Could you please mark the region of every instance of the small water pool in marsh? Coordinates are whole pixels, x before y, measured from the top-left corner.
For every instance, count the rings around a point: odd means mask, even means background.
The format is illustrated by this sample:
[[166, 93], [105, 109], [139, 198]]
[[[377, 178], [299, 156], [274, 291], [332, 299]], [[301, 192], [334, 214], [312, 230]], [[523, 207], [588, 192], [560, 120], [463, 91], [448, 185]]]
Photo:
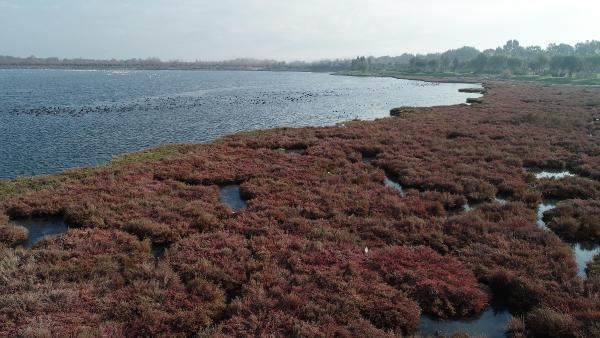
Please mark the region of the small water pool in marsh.
[[[461, 211], [468, 212], [477, 209], [483, 205], [487, 203], [494, 203], [502, 205], [503, 205], [509, 202], [508, 201], [505, 196], [496, 196], [492, 201], [484, 202], [476, 202], [472, 203], [468, 202], [463, 205], [462, 210], [458, 210]], [[457, 213], [459, 211], [455, 211], [453, 214]]]
[[397, 191], [400, 195], [400, 196], [405, 197], [405, 193], [401, 185], [390, 178], [388, 177], [390, 176], [386, 176], [384, 183], [385, 186], [393, 189]]
[[543, 218], [545, 212], [554, 209], [556, 206], [557, 200], [544, 200], [538, 204], [537, 211], [537, 218], [536, 220], [537, 226], [543, 229], [548, 230], [547, 226]]
[[163, 257], [165, 254], [167, 249], [167, 245], [162, 244], [160, 245], [154, 245], [152, 248], [152, 254], [154, 258], [156, 261], [160, 261]]
[[561, 179], [563, 178], [575, 176], [576, 175], [571, 172], [566, 170], [558, 169], [550, 169], [530, 168], [525, 169], [529, 172], [533, 173], [535, 175], [536, 179]]
[[38, 218], [22, 219], [12, 220], [13, 224], [25, 227], [28, 231], [28, 236], [27, 240], [23, 245], [28, 248], [32, 247], [42, 239], [48, 236], [54, 236], [63, 234], [67, 232], [69, 228], [63, 219], [50, 217], [40, 217]]
[[226, 185], [220, 186], [220, 193], [219, 198], [221, 203], [227, 204], [235, 213], [246, 207], [246, 203], [241, 196], [240, 191], [240, 186], [237, 184], [230, 184]]
[[569, 243], [573, 250], [578, 268], [578, 272], [579, 276], [583, 278], [587, 278], [587, 271], [586, 273], [587, 263], [593, 260], [594, 256], [600, 254], [600, 245], [593, 243]]
[[507, 325], [512, 316], [507, 309], [500, 307], [490, 307], [479, 315], [470, 318], [447, 320], [440, 320], [427, 316], [422, 316], [418, 331], [419, 335], [430, 336], [445, 335], [450, 336], [454, 333], [466, 333], [470, 336], [475, 337], [500, 338], [504, 338]]
[[[586, 267], [587, 267], [587, 263], [591, 261], [595, 255], [600, 254], [600, 246], [596, 243], [568, 243], [573, 250], [578, 270], [578, 275], [582, 278], [587, 278]], [[555, 208], [558, 201], [554, 200], [546, 200], [538, 204], [537, 213], [537, 226], [545, 230], [550, 231], [543, 219], [543, 214], [547, 211]]]

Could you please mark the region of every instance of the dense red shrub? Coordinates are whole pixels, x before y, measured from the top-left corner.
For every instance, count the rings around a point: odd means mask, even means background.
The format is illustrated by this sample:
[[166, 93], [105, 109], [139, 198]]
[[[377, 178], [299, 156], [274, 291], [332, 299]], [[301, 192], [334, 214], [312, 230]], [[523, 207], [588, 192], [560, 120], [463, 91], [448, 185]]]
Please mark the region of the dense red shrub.
[[570, 240], [591, 241], [600, 240], [600, 200], [568, 200], [559, 202], [554, 209], [545, 212], [543, 217], [547, 226], [563, 238]]
[[[561, 202], [548, 221], [571, 218], [576, 234], [593, 229], [600, 190], [599, 129], [590, 122], [597, 113], [583, 103], [600, 95], [600, 89], [570, 86], [546, 87], [505, 82], [489, 83], [484, 105], [415, 108], [401, 117], [367, 122], [352, 122], [324, 128], [285, 128], [227, 136], [210, 145], [190, 146], [162, 160], [109, 167], [51, 182], [43, 189], [0, 199], [0, 213], [16, 217], [62, 216], [72, 229], [66, 234], [39, 242], [32, 250], [5, 247], [24, 240], [26, 233], [0, 221], [0, 326], [1, 336], [161, 336], [368, 336], [383, 337], [413, 334], [422, 312], [443, 317], [458, 317], [482, 311], [491, 296], [503, 299], [524, 318], [509, 325], [513, 335], [537, 335], [549, 330], [562, 335], [598, 336], [600, 282], [593, 262], [589, 279], [580, 280], [571, 248], [552, 232], [536, 228], [536, 206], [542, 197], [577, 198], [586, 200]], [[237, 183], [248, 206], [235, 214], [219, 200], [219, 185]], [[556, 180], [538, 179], [523, 167], [567, 169], [581, 176]], [[383, 185], [386, 175], [403, 185], [405, 195]], [[167, 247], [166, 256], [154, 259], [151, 248]], [[498, 194], [509, 202], [504, 204], [493, 201]], [[462, 209], [467, 201], [473, 209]]]
[[600, 182], [586, 178], [576, 177], [568, 177], [560, 179], [542, 179], [538, 184], [538, 188], [542, 193], [545, 198], [554, 199], [600, 199]]
[[[10, 263], [3, 266], [3, 276], [0, 315], [1, 322], [9, 325], [0, 325], [0, 334], [11, 336], [39, 332], [45, 332], [53, 336], [63, 336], [78, 332], [88, 332], [92, 335], [99, 335], [103, 332], [118, 336], [139, 336], [170, 332], [174, 334], [197, 331], [213, 323], [225, 307], [224, 292], [214, 284], [196, 285], [201, 291], [190, 292], [180, 281], [178, 276], [165, 263], [155, 267], [148, 242], [141, 242], [132, 236], [115, 230], [70, 230], [67, 234], [42, 240], [32, 251], [0, 251], [0, 261]], [[44, 323], [35, 323], [34, 318], [44, 318]]]
[[460, 317], [479, 312], [487, 305], [488, 297], [480, 287], [472, 272], [466, 269], [463, 264], [452, 258], [441, 256], [429, 248], [410, 248], [397, 246], [374, 251], [367, 264], [381, 274], [382, 278], [395, 287], [404, 291], [417, 300], [425, 312], [442, 317]]
[[579, 325], [576, 319], [571, 316], [570, 315], [558, 312], [549, 308], [537, 308], [533, 310], [526, 316], [525, 321], [528, 336], [537, 337], [551, 337], [555, 338], [576, 337], [580, 336]]
[[236, 234], [224, 232], [217, 232], [212, 234], [194, 235], [176, 243], [169, 251], [167, 257], [174, 268], [186, 282], [199, 278], [203, 278], [219, 285], [229, 292], [240, 288], [247, 281], [247, 275], [253, 268], [254, 263], [244, 237]]
[[589, 277], [600, 277], [600, 255], [596, 255], [587, 265], [587, 269], [586, 270]]
[[[235, 317], [242, 318], [250, 317], [254, 314], [280, 311], [293, 318], [304, 327], [310, 327], [321, 335], [328, 336], [333, 334], [350, 335], [358, 328], [354, 327], [360, 323], [361, 330], [366, 330], [380, 336], [387, 331], [402, 333], [410, 332], [416, 328], [420, 311], [416, 303], [408, 298], [405, 294], [385, 283], [377, 274], [365, 269], [364, 261], [366, 256], [360, 247], [344, 245], [336, 248], [328, 244], [305, 240], [300, 238], [273, 234], [268, 237], [256, 238], [252, 243], [252, 248], [262, 263], [262, 269], [252, 277], [243, 292], [244, 296], [234, 301], [232, 308]], [[249, 330], [247, 322], [242, 330]]]

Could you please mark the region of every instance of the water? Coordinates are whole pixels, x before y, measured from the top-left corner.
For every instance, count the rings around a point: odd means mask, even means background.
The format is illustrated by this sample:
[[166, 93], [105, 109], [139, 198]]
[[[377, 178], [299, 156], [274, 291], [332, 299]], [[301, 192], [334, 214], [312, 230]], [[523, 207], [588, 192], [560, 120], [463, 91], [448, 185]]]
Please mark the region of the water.
[[246, 206], [246, 202], [242, 198], [240, 194], [240, 185], [227, 185], [220, 187], [220, 202], [227, 204], [235, 213], [242, 209]]
[[167, 246], [165, 245], [154, 245], [152, 248], [152, 254], [156, 261], [160, 261], [165, 254], [167, 249]]
[[504, 205], [508, 203], [507, 199], [502, 197], [495, 197], [494, 200], [494, 202], [499, 204]]
[[567, 177], [575, 176], [575, 174], [565, 170], [553, 170], [543, 169], [545, 170], [537, 169], [531, 169], [533, 170], [529, 170], [535, 175], [536, 179], [559, 179]]
[[114, 155], [169, 143], [208, 142], [223, 135], [243, 131], [284, 126], [330, 125], [355, 118], [370, 119], [388, 116], [390, 108], [400, 106], [426, 106], [464, 103], [466, 98], [479, 95], [458, 92], [458, 88], [479, 86], [460, 84], [438, 84], [386, 78], [366, 78], [333, 76], [319, 73], [215, 71], [128, 71], [0, 70], [0, 179], [19, 176], [51, 173], [74, 167], [100, 164], [108, 160]]
[[545, 212], [553, 209], [557, 206], [555, 201], [542, 201], [539, 205], [538, 203], [537, 212], [537, 218], [536, 222], [538, 227], [547, 230], [549, 230], [546, 224], [543, 219], [543, 216]]
[[[587, 278], [586, 267], [587, 267], [587, 263], [591, 261], [595, 255], [600, 254], [600, 245], [592, 243], [569, 243], [573, 251], [578, 270], [578, 275], [582, 278]], [[543, 219], [543, 216], [546, 211], [556, 208], [556, 201], [550, 201], [546, 200], [541, 202], [538, 206], [537, 211], [537, 226], [545, 230], [550, 231]]]
[[13, 221], [14, 224], [25, 227], [29, 231], [27, 241], [23, 244], [27, 248], [31, 248], [38, 242], [47, 236], [59, 235], [68, 231], [68, 227], [64, 220], [57, 218], [44, 217], [42, 218], [36, 218], [17, 220]]
[[587, 278], [586, 268], [588, 263], [593, 260], [594, 256], [600, 254], [600, 245], [593, 243], [572, 243], [571, 246], [574, 252], [578, 269], [578, 275], [583, 278]]
[[398, 183], [392, 180], [388, 177], [386, 175], [386, 177], [384, 181], [384, 185], [387, 187], [389, 187], [397, 191], [401, 195], [399, 196], [405, 197], [405, 193], [401, 185]]
[[[462, 211], [467, 212], [477, 209], [483, 205], [488, 202], [476, 202], [472, 204], [468, 202], [463, 205], [462, 210]], [[507, 199], [502, 196], [503, 197], [497, 196], [493, 198], [493, 203], [498, 203], [496, 204], [504, 205], [508, 203]]]
[[471, 318], [452, 320], [440, 320], [427, 316], [422, 316], [418, 331], [419, 335], [432, 336], [443, 334], [448, 335], [455, 333], [466, 333], [474, 337], [504, 338], [507, 324], [512, 317], [508, 310], [504, 308], [496, 308], [490, 307], [479, 315]]

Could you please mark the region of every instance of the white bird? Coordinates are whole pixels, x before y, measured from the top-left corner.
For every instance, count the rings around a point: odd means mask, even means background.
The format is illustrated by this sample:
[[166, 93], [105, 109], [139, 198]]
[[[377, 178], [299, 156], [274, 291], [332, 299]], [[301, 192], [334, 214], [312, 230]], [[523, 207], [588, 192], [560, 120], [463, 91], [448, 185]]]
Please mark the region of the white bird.
[[370, 253], [369, 252], [369, 248], [367, 247], [365, 247], [364, 252], [366, 254]]

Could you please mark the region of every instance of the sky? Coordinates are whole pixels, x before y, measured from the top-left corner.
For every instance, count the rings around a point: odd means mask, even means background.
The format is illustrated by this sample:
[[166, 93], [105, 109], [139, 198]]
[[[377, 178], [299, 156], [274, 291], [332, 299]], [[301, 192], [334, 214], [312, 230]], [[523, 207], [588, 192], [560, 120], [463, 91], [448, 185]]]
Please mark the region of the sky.
[[0, 0], [0, 55], [75, 58], [119, 59], [157, 57], [166, 60], [196, 60], [211, 61], [244, 57], [290, 61], [297, 60], [311, 61], [328, 58], [347, 58], [362, 55], [382, 56], [442, 51], [467, 45], [482, 49], [499, 47], [510, 39], [518, 39], [522, 45], [539, 45], [543, 47], [552, 42], [574, 43], [593, 39], [600, 40], [600, 1], [596, 0], [504, 0], [500, 1], [456, 0], [217, 0]]

